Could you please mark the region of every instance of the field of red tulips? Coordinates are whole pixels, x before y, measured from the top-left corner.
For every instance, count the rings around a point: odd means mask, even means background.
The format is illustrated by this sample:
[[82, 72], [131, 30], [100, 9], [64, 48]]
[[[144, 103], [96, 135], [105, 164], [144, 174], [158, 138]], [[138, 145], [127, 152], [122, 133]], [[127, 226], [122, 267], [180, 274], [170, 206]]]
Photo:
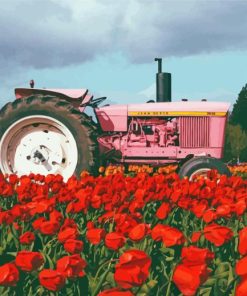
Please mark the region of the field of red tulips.
[[180, 180], [176, 174], [138, 172], [130, 176], [117, 171], [113, 173], [94, 177], [83, 171], [80, 179], [72, 177], [65, 183], [60, 176], [49, 175], [45, 177], [38, 175], [23, 176], [18, 178], [14, 175], [6, 176], [0, 175], [0, 296], [39, 295], [60, 295], [119, 296], [123, 295], [152, 296], [199, 295], [210, 296], [232, 295], [247, 296], [247, 216], [246, 212], [247, 190], [247, 182], [238, 176], [227, 177], [218, 175], [215, 171], [208, 172], [208, 178], [201, 178], [191, 181], [187, 179]]

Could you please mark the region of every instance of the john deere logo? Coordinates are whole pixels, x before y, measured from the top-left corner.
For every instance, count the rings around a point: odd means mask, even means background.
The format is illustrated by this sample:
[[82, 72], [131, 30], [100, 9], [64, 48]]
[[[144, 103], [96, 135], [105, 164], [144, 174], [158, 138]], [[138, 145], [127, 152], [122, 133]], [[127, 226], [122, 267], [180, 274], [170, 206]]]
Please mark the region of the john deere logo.
[[207, 112], [189, 111], [129, 111], [128, 114], [128, 116], [226, 116], [226, 112]]

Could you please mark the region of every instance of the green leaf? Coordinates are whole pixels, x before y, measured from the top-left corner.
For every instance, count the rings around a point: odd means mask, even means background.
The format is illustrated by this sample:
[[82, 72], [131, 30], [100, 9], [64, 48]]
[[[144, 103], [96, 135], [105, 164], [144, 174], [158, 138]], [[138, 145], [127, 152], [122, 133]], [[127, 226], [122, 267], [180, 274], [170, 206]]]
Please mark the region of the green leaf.
[[150, 280], [147, 284], [150, 289], [154, 288], [157, 284], [159, 282], [155, 280]]
[[36, 291], [36, 295], [43, 295], [44, 290], [45, 291], [43, 287], [41, 286], [40, 285]]
[[229, 271], [229, 262], [222, 262], [220, 263], [219, 263], [216, 270], [215, 269], [215, 274], [220, 274], [224, 272]]
[[225, 271], [227, 272], [224, 272], [216, 274], [213, 275], [213, 278], [218, 279], [224, 279], [224, 278], [228, 279], [229, 275], [229, 271]]
[[2, 255], [4, 253], [5, 249], [6, 248], [0, 247], [0, 255]]
[[206, 288], [210, 287], [213, 287], [215, 285], [216, 281], [216, 279], [211, 277], [209, 278], [208, 279], [203, 285], [203, 287], [208, 287]]
[[72, 288], [66, 288], [66, 296], [73, 296], [74, 294], [74, 292]]
[[210, 296], [212, 288], [208, 287], [206, 288], [200, 288], [199, 291], [199, 295], [202, 296]]
[[92, 296], [97, 296], [99, 292], [101, 289], [101, 287], [104, 282], [111, 267], [111, 262], [110, 262], [107, 268], [104, 272], [105, 273], [102, 273], [98, 282], [97, 285], [92, 292]]
[[145, 296], [146, 295], [149, 295], [151, 290], [156, 286], [158, 282], [155, 280], [151, 280], [148, 282], [143, 284], [140, 289], [138, 294], [136, 295], [139, 295], [139, 292], [141, 296], [143, 292]]
[[232, 267], [229, 263], [229, 273], [227, 286], [228, 285], [234, 280], [234, 272]]
[[10, 256], [16, 257], [17, 253], [18, 252], [7, 252], [7, 255], [12, 255]]
[[114, 286], [115, 285], [114, 274], [113, 272], [110, 272], [107, 274], [106, 281], [112, 285], [110, 286]]
[[7, 236], [7, 244], [9, 244], [13, 238], [13, 236], [12, 232], [9, 232]]
[[87, 276], [85, 276], [83, 277], [79, 279], [78, 278], [77, 284], [79, 281], [79, 285], [77, 285], [79, 289], [79, 295], [89, 295], [89, 280]]
[[173, 256], [174, 258], [175, 250], [171, 248], [167, 248], [163, 246], [159, 249], [161, 253], [166, 254], [170, 256]]
[[217, 285], [220, 290], [222, 290], [222, 292], [226, 290], [227, 286], [227, 279], [220, 279], [217, 281]]
[[10, 292], [8, 287], [0, 287], [0, 295], [3, 296], [8, 296], [9, 295], [9, 291]]
[[48, 260], [49, 266], [50, 269], [54, 269], [54, 267], [55, 267], [53, 262], [49, 255], [44, 253], [45, 252], [41, 252], [41, 253], [45, 259], [47, 262]]

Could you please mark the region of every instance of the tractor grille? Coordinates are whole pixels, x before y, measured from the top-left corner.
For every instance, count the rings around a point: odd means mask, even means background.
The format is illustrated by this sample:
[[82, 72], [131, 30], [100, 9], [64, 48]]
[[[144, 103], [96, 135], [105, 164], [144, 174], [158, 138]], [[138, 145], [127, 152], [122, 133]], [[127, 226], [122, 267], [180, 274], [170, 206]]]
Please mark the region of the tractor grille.
[[208, 117], [180, 117], [180, 147], [183, 148], [194, 148], [205, 147], [209, 147], [209, 128], [210, 118]]

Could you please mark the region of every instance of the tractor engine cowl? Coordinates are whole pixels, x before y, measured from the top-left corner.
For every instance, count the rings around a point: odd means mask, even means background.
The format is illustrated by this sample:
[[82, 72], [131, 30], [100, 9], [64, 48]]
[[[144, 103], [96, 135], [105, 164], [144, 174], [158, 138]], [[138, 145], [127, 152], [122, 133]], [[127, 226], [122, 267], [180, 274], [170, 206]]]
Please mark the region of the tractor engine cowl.
[[136, 118], [132, 118], [129, 124], [127, 133], [121, 133], [113, 135], [109, 135], [101, 137], [98, 139], [101, 144], [102, 145], [109, 150], [110, 149], [119, 150], [122, 152], [129, 147], [162, 147], [175, 146], [178, 139], [178, 125], [177, 118], [166, 120], [157, 118], [145, 119]]

